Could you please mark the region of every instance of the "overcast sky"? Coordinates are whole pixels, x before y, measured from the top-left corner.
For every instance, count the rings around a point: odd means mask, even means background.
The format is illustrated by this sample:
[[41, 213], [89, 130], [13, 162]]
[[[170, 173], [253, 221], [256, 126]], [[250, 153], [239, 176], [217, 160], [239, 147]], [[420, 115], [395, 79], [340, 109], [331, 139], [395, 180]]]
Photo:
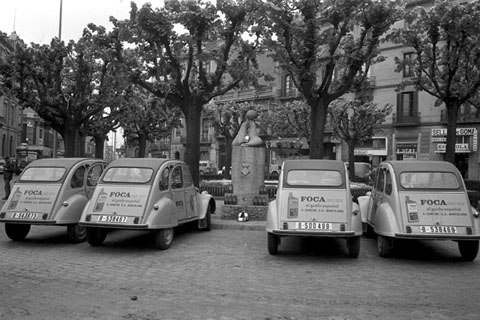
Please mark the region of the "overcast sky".
[[[59, 24], [60, 4], [61, 0], [0, 0], [0, 31], [10, 35], [14, 30], [27, 45], [32, 42], [42, 44], [49, 44], [52, 38], [59, 36]], [[131, 0], [62, 0], [63, 4], [62, 34], [61, 38], [67, 42], [71, 39], [76, 41], [81, 37], [83, 29], [91, 22], [106, 27], [109, 31], [113, 25], [109, 22], [109, 17], [113, 16], [118, 19], [125, 19], [129, 17], [130, 5]], [[150, 2], [154, 8], [163, 6], [164, 0], [137, 0], [136, 2], [139, 8], [146, 2]]]

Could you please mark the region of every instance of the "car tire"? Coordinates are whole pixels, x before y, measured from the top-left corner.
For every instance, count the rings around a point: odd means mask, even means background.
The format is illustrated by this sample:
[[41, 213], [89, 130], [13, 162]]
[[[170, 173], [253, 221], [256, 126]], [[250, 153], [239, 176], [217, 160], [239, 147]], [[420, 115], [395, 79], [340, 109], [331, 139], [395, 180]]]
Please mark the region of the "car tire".
[[271, 233], [267, 233], [268, 247], [268, 252], [272, 255], [274, 255], [278, 253], [279, 238], [280, 237], [276, 235]]
[[199, 229], [205, 231], [211, 231], [211, 208], [212, 207], [208, 206], [207, 211], [205, 218], [201, 219], [198, 223]]
[[380, 257], [384, 257], [383, 258], [391, 256], [393, 251], [393, 238], [387, 237], [378, 234], [377, 239], [377, 249]]
[[16, 241], [24, 241], [29, 232], [31, 228], [31, 224], [16, 224], [6, 223], [5, 226], [5, 231], [7, 235], [11, 240]]
[[87, 227], [86, 230], [86, 237], [87, 241], [92, 247], [101, 246], [106, 238], [107, 233], [105, 229], [101, 228], [91, 227]]
[[347, 238], [346, 242], [348, 254], [349, 257], [354, 258], [358, 258], [358, 257], [360, 250], [360, 242], [361, 244], [360, 236], [357, 236], [353, 237]]
[[70, 242], [74, 243], [78, 243], [82, 242], [86, 240], [86, 227], [78, 225], [78, 224], [67, 225], [67, 235]]
[[173, 241], [174, 233], [174, 229], [172, 228], [168, 228], [164, 229], [160, 229], [155, 231], [155, 248], [159, 249], [160, 250], [164, 250], [168, 249]]
[[479, 242], [478, 240], [474, 241], [470, 241], [464, 240], [466, 241], [458, 241], [458, 245], [460, 253], [464, 261], [473, 261], [476, 257], [478, 253], [479, 247]]

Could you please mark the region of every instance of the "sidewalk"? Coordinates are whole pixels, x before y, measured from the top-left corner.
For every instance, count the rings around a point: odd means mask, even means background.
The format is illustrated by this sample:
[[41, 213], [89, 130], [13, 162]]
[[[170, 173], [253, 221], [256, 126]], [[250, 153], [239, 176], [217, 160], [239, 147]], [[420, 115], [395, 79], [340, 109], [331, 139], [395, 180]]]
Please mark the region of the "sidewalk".
[[239, 222], [236, 220], [228, 220], [220, 219], [221, 214], [222, 210], [222, 207], [224, 203], [223, 199], [215, 199], [217, 208], [216, 209], [216, 213], [211, 215], [211, 225], [212, 229], [217, 229], [240, 230], [244, 230], [265, 231], [266, 221], [253, 221]]

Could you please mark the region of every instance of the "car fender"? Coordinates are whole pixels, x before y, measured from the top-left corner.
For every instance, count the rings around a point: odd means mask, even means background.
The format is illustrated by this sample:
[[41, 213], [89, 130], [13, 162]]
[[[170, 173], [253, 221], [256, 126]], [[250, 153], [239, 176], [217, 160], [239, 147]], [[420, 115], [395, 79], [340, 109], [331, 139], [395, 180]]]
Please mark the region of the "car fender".
[[355, 235], [361, 236], [363, 232], [362, 223], [362, 217], [360, 211], [360, 205], [354, 202], [352, 204], [352, 211], [353, 213], [357, 212], [357, 214], [352, 214], [352, 229], [355, 233]]
[[279, 229], [278, 224], [277, 203], [276, 199], [274, 200], [269, 203], [267, 212], [266, 227], [266, 231], [268, 232], [272, 232], [273, 230], [277, 230]]
[[57, 201], [61, 201], [61, 203], [57, 203], [54, 208], [57, 208], [56, 213], [54, 216], [57, 224], [67, 224], [78, 223], [81, 217], [83, 211], [87, 204], [88, 200], [85, 195], [77, 193], [64, 200], [57, 199]]
[[367, 216], [370, 204], [371, 198], [371, 196], [367, 195], [363, 196], [360, 196], [357, 198], [360, 212], [362, 221], [364, 223], [368, 222], [367, 221]]
[[375, 222], [374, 229], [375, 233], [385, 236], [393, 237], [399, 230], [397, 218], [396, 213], [394, 212], [389, 204], [385, 202], [379, 205], [377, 209], [377, 212], [375, 216]]
[[166, 197], [162, 197], [159, 201], [157, 201], [151, 209], [148, 215], [146, 222], [149, 228], [168, 228], [178, 226], [178, 222], [175, 213], [175, 204], [170, 198]]
[[206, 216], [208, 207], [210, 206], [211, 211], [212, 215], [216, 210], [216, 204], [214, 199], [213, 196], [207, 193], [198, 193], [196, 197], [198, 201], [196, 201], [198, 206], [197, 210], [199, 215], [199, 219], [204, 219]]

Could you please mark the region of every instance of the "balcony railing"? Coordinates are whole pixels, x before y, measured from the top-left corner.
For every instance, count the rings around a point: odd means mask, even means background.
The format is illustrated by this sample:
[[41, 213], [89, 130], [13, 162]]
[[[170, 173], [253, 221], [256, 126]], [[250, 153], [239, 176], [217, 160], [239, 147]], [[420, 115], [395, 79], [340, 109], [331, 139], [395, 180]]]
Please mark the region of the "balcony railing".
[[[467, 123], [480, 122], [480, 113], [476, 112], [476, 110], [469, 110], [464, 112], [460, 112], [457, 116], [457, 123]], [[440, 121], [445, 122], [449, 121], [448, 120], [447, 110], [442, 110], [441, 113], [440, 117]]]
[[396, 126], [418, 126], [420, 123], [420, 117], [421, 113], [417, 112], [410, 116], [399, 114], [394, 113], [393, 116], [393, 124]]
[[217, 102], [235, 101], [240, 100], [240, 101], [251, 100], [261, 98], [269, 98], [273, 96], [273, 87], [264, 87], [266, 88], [255, 89], [253, 88], [240, 90], [230, 91], [221, 96], [216, 98]]
[[[213, 143], [215, 140], [212, 135], [201, 135], [200, 138], [200, 143]], [[186, 136], [181, 136], [180, 139], [180, 143], [182, 144], [186, 144]]]

